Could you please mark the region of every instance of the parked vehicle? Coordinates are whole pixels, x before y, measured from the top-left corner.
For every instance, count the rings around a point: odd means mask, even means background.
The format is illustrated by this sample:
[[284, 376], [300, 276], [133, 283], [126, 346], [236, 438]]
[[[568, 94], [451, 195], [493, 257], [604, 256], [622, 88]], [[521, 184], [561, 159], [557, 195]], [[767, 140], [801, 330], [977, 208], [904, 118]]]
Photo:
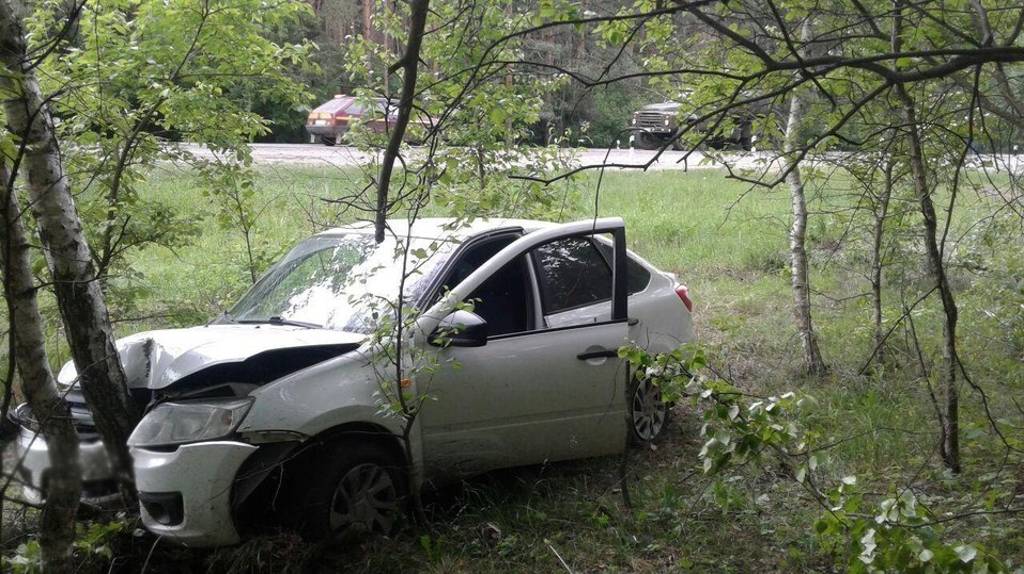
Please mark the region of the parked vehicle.
[[[626, 250], [623, 220], [608, 218], [564, 224], [519, 220], [483, 220], [453, 232], [451, 219], [424, 219], [410, 229], [398, 220], [389, 224], [398, 237], [410, 236], [410, 251], [427, 255], [407, 284], [407, 301], [423, 310], [406, 344], [437, 359], [435, 370], [409, 374], [407, 393], [428, 398], [411, 429], [409, 457], [401, 440], [402, 420], [381, 409], [380, 384], [391, 384], [374, 368], [369, 336], [377, 326], [373, 301], [395, 300], [402, 269], [394, 238], [375, 245], [372, 227], [358, 225], [327, 231], [300, 243], [268, 271], [230, 311], [209, 325], [147, 332], [120, 339], [118, 349], [134, 397], [149, 410], [129, 438], [144, 525], [159, 536], [189, 545], [210, 546], [238, 543], [254, 517], [273, 509], [273, 518], [312, 537], [325, 537], [352, 527], [391, 532], [400, 518], [404, 497], [414, 489], [495, 469], [623, 452], [626, 442], [655, 440], [665, 428], [667, 410], [656, 387], [629, 373], [616, 350], [628, 341], [638, 341], [654, 352], [665, 352], [693, 338], [690, 295], [677, 279]], [[82, 456], [92, 497], [114, 488], [102, 449], [81, 396], [72, 392], [73, 412], [83, 443]], [[31, 481], [25, 495], [37, 501], [45, 489], [46, 445], [33, 429], [31, 413], [21, 406], [19, 446]], [[58, 376], [62, 385], [72, 386], [76, 372], [69, 362]]]
[[[648, 105], [633, 113], [630, 126], [633, 130], [636, 146], [642, 149], [658, 149], [670, 144], [676, 149], [683, 149], [686, 143], [674, 138], [681, 129], [680, 114], [682, 104], [672, 101]], [[718, 149], [728, 147], [738, 147], [745, 150], [751, 150], [752, 144], [751, 118], [739, 117], [736, 121], [736, 126], [729, 135], [714, 134], [706, 143], [709, 148]], [[711, 129], [711, 122], [705, 122], [694, 128], [699, 133]]]
[[[390, 102], [385, 98], [373, 98], [368, 106], [366, 100], [340, 94], [320, 105], [309, 113], [306, 124], [306, 130], [310, 135], [311, 143], [319, 142], [331, 147], [342, 142], [344, 136], [356, 122], [365, 123], [373, 133], [384, 133], [389, 131], [396, 121], [398, 113], [397, 102]], [[416, 113], [410, 119], [410, 129], [407, 133], [406, 140], [412, 142], [416, 141], [415, 129], [429, 127], [429, 122], [419, 118]]]

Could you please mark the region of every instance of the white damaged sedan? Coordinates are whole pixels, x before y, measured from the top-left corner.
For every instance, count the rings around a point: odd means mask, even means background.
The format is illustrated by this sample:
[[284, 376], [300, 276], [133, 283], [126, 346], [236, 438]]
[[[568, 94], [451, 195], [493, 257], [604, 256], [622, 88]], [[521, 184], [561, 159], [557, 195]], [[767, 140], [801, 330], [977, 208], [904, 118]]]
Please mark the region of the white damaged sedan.
[[[225, 315], [206, 326], [145, 332], [117, 341], [133, 397], [148, 411], [129, 439], [145, 527], [162, 537], [195, 547], [235, 544], [257, 524], [284, 524], [312, 537], [328, 537], [352, 527], [389, 532], [398, 524], [406, 494], [425, 485], [506, 467], [621, 453], [629, 440], [652, 441], [663, 431], [667, 411], [656, 388], [629, 374], [616, 349], [633, 340], [653, 352], [667, 351], [692, 339], [691, 303], [685, 286], [625, 249], [625, 226], [618, 217], [563, 224], [518, 220], [483, 220], [457, 229], [451, 220], [423, 219], [410, 229], [402, 222], [391, 222], [392, 237], [378, 245], [369, 226], [359, 225], [326, 231], [299, 244], [279, 262]], [[403, 272], [397, 244], [408, 238], [409, 250], [423, 257], [403, 289], [408, 303], [423, 310], [405, 341], [409, 351], [436, 357], [434, 368], [402, 380], [407, 392], [427, 398], [411, 429], [408, 453], [402, 440], [403, 420], [382, 408], [380, 371], [375, 368], [370, 335], [376, 327], [374, 301], [396, 297]], [[81, 439], [86, 496], [99, 497], [115, 490], [87, 405], [73, 386], [76, 371], [70, 363], [61, 372]], [[46, 444], [32, 429], [31, 414], [23, 405], [17, 411], [22, 427], [19, 443], [30, 484], [25, 495], [37, 500], [45, 495]], [[437, 333], [454, 325], [459, 331], [439, 346]]]

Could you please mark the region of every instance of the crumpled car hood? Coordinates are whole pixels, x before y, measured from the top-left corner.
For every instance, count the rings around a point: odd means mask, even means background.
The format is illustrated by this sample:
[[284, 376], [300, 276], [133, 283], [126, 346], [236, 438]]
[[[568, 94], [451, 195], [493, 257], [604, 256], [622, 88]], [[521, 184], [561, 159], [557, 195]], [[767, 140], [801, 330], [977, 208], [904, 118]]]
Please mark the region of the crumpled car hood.
[[[312, 350], [337, 349], [336, 355], [354, 349], [365, 339], [365, 335], [341, 331], [268, 324], [222, 324], [188, 328], [147, 331], [119, 339], [117, 345], [129, 386], [135, 388], [162, 389], [184, 378], [214, 366], [242, 362], [266, 353], [280, 350], [308, 348]], [[69, 362], [61, 369], [58, 379], [61, 383], [70, 384], [78, 377], [73, 362]]]

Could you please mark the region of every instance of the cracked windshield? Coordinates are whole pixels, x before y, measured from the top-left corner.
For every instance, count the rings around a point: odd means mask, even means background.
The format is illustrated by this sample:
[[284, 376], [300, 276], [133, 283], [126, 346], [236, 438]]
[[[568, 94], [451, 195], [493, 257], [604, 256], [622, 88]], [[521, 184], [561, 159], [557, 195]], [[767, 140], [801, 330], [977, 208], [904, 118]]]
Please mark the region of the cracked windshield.
[[[269, 271], [239, 302], [230, 312], [230, 319], [242, 323], [279, 322], [365, 333], [373, 329], [371, 318], [374, 311], [382, 311], [398, 291], [403, 274], [402, 245], [391, 236], [378, 246], [370, 235], [350, 234], [341, 236], [317, 237], [302, 243]], [[419, 238], [411, 238], [405, 292], [409, 301], [415, 301], [428, 283], [426, 279], [451, 250], [451, 243]]]

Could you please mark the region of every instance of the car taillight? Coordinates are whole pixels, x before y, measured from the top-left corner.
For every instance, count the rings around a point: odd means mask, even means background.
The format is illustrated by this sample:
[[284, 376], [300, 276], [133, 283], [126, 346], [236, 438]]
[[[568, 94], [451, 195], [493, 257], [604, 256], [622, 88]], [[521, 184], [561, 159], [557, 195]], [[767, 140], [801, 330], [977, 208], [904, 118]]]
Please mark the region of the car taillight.
[[693, 303], [689, 296], [688, 288], [683, 285], [678, 285], [675, 290], [676, 293], [684, 304], [688, 311], [692, 312], [693, 308]]

